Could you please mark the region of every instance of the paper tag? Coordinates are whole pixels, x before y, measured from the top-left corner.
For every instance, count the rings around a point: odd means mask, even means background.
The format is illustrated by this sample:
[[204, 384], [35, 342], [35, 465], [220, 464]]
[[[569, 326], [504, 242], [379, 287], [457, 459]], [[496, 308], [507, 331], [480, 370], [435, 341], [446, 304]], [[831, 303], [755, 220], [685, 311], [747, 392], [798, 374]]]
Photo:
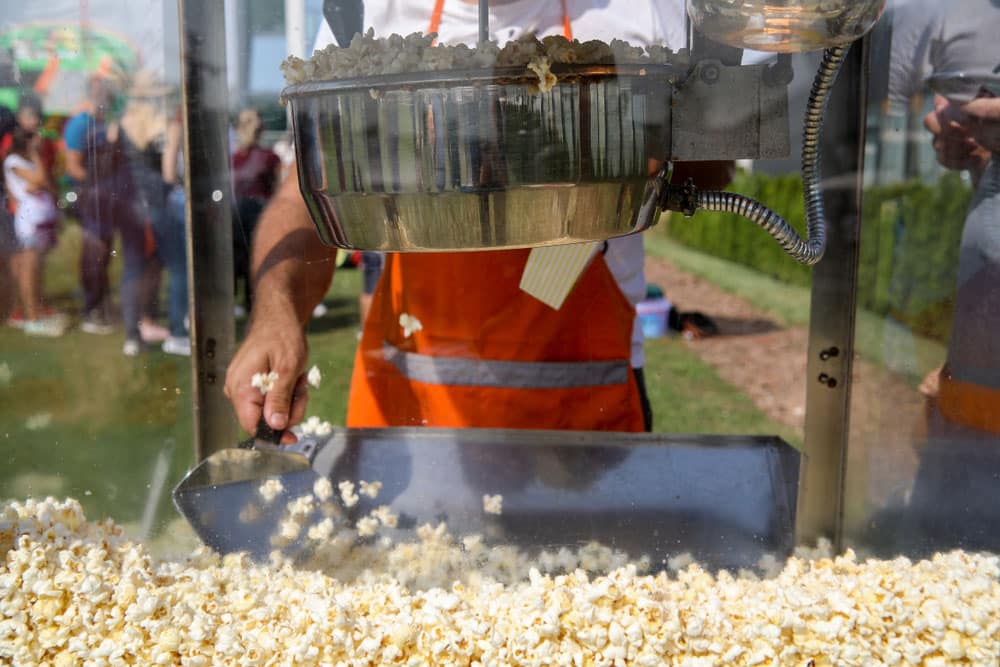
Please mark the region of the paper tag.
[[526, 292], [556, 310], [560, 308], [586, 267], [603, 244], [600, 242], [594, 242], [532, 248], [528, 258], [520, 282], [520, 289]]

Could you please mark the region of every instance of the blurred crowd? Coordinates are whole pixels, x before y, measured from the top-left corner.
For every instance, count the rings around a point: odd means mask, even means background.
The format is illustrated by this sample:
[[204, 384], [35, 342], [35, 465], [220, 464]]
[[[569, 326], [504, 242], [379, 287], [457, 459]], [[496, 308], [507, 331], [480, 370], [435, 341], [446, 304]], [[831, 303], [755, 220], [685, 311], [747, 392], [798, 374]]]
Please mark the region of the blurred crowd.
[[[142, 69], [128, 77], [99, 73], [88, 78], [86, 96], [69, 116], [47, 116], [40, 99], [32, 90], [21, 90], [14, 110], [0, 105], [0, 158], [3, 164], [0, 216], [0, 317], [29, 336], [58, 337], [74, 328], [91, 335], [121, 335], [123, 355], [135, 356], [155, 344], [168, 354], [190, 355], [182, 127], [177, 91]], [[230, 135], [233, 183], [233, 246], [238, 317], [248, 312], [252, 301], [249, 249], [257, 218], [283, 175], [282, 161], [274, 151], [261, 145], [263, 123], [257, 110], [247, 108], [235, 114]], [[45, 267], [52, 250], [71, 237], [77, 277], [75, 291], [55, 297], [46, 291], [45, 276], [67, 268], [62, 254], [59, 267]]]

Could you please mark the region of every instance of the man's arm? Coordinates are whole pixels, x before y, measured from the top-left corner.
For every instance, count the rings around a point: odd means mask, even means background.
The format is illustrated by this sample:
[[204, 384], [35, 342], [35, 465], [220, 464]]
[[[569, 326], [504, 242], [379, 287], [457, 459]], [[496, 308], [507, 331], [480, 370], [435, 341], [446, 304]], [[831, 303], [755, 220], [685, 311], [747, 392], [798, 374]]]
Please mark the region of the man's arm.
[[[241, 426], [250, 433], [254, 432], [262, 411], [272, 429], [286, 429], [303, 418], [307, 399], [303, 377], [308, 354], [304, 329], [313, 309], [326, 293], [334, 272], [336, 251], [323, 245], [318, 238], [298, 188], [297, 176], [294, 169], [261, 215], [253, 245], [252, 274], [254, 285], [254, 302], [249, 333], [230, 364], [227, 374], [225, 392], [232, 402]], [[274, 387], [265, 397], [250, 384], [254, 373], [275, 372], [279, 375]], [[284, 442], [295, 441], [291, 434], [286, 434]]]

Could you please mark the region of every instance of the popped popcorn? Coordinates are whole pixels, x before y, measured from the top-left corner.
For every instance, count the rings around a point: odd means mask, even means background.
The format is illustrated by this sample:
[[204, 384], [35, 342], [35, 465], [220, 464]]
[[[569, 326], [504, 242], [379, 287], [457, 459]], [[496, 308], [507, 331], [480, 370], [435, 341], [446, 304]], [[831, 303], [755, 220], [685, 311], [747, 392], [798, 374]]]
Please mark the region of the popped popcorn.
[[271, 391], [279, 377], [278, 373], [274, 371], [271, 371], [267, 373], [255, 373], [252, 377], [251, 382], [251, 386], [259, 389], [262, 394], [265, 395]]
[[422, 323], [417, 318], [406, 313], [402, 313], [399, 317], [399, 324], [403, 329], [404, 338], [410, 338], [414, 333], [423, 329]]
[[361, 494], [373, 499], [377, 497], [383, 484], [379, 481], [369, 482], [361, 480], [359, 484]]
[[378, 519], [372, 516], [367, 516], [357, 520], [356, 529], [359, 535], [363, 537], [367, 537], [375, 535], [378, 529], [379, 525]]
[[300, 424], [300, 429], [303, 435], [309, 435], [326, 436], [332, 434], [333, 427], [331, 423], [323, 420], [317, 416], [310, 416], [305, 421]]
[[272, 477], [265, 480], [258, 489], [258, 493], [263, 500], [265, 505], [272, 503], [278, 496], [284, 492], [284, 488], [280, 479], [276, 477]]
[[[287, 84], [410, 72], [505, 67], [527, 67], [540, 78], [539, 90], [545, 92], [551, 76], [550, 64], [632, 64], [655, 65], [674, 64], [683, 69], [689, 64], [687, 49], [676, 52], [662, 45], [654, 45], [645, 49], [617, 39], [607, 43], [597, 40], [582, 42], [557, 35], [547, 36], [540, 40], [532, 34], [506, 43], [502, 48], [494, 41], [479, 42], [475, 46], [434, 44], [435, 35], [415, 33], [403, 37], [397, 34], [376, 38], [371, 28], [364, 34], [355, 35], [348, 47], [342, 48], [335, 43], [316, 51], [307, 61], [291, 55], [280, 65]], [[373, 97], [379, 92], [373, 89]]]
[[346, 507], [353, 507], [359, 501], [359, 497], [355, 492], [355, 487], [354, 483], [348, 480], [339, 482], [338, 487], [341, 499]]
[[[202, 547], [183, 560], [156, 562], [111, 521], [87, 522], [78, 501], [47, 499], [11, 503], [0, 512], [0, 545], [0, 664], [101, 665], [135, 664], [236, 665], [292, 664], [575, 665], [849, 665], [902, 664], [995, 666], [1000, 644], [1000, 556], [953, 551], [924, 560], [859, 560], [851, 550], [836, 558], [789, 558], [774, 579], [743, 580], [723, 571], [714, 575], [692, 562], [675, 574], [645, 575], [631, 562], [598, 576], [577, 568], [560, 574], [548, 574], [513, 547], [496, 547], [471, 555], [440, 524], [420, 526], [417, 543], [389, 546], [379, 539], [351, 554], [352, 539], [336, 533], [328, 544], [338, 557], [351, 556], [334, 575], [296, 568], [277, 553], [270, 565], [256, 565], [244, 554], [217, 555]], [[589, 544], [590, 553], [600, 556], [608, 548]]]
[[395, 528], [398, 523], [398, 516], [392, 511], [390, 507], [386, 505], [383, 505], [378, 507], [371, 512], [371, 516], [379, 521], [383, 525], [390, 528]]
[[322, 502], [325, 502], [329, 500], [333, 497], [333, 487], [331, 481], [326, 477], [319, 477], [313, 485], [313, 493], [316, 498]]
[[321, 379], [321, 373], [319, 369], [315, 364], [309, 370], [306, 377], [307, 381], [309, 385], [315, 388], [320, 388]]
[[493, 495], [484, 494], [482, 499], [484, 512], [489, 514], [500, 515], [502, 511], [503, 496], [499, 494]]

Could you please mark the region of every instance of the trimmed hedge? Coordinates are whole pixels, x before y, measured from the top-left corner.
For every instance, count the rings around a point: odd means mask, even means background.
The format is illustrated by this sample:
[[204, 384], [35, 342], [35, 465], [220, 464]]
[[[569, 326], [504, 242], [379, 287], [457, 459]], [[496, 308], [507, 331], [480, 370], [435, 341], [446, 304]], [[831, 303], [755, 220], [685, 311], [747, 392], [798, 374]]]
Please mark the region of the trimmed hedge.
[[[944, 342], [950, 329], [960, 238], [971, 191], [956, 172], [947, 172], [934, 185], [915, 181], [900, 184], [868, 187], [864, 192], [859, 271], [859, 305], [879, 315], [890, 315], [920, 334]], [[765, 232], [746, 220], [734, 215], [700, 211], [691, 219], [672, 214], [666, 224], [668, 235], [682, 244], [755, 269], [784, 282], [806, 286], [811, 283], [811, 269], [791, 260]], [[804, 233], [805, 219], [801, 182], [797, 174], [776, 176], [739, 172], [729, 189], [762, 201], [784, 216], [800, 233]]]

